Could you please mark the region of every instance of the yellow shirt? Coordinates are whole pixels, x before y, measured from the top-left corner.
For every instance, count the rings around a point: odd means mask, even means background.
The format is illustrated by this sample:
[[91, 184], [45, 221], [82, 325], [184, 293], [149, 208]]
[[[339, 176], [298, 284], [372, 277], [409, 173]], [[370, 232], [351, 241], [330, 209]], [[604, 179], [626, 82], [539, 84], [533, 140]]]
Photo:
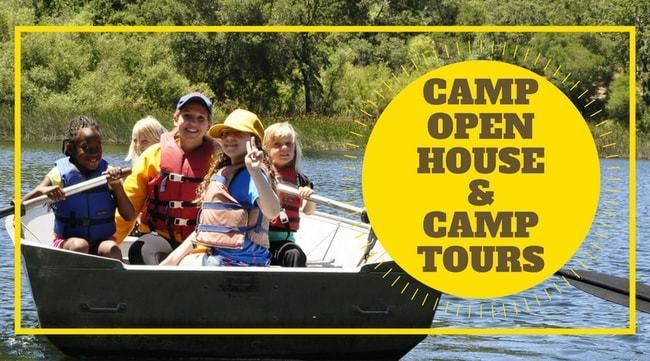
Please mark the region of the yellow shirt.
[[[126, 195], [131, 202], [137, 214], [143, 211], [146, 205], [147, 193], [147, 184], [160, 173], [160, 165], [161, 147], [159, 143], [150, 146], [141, 154], [137, 162], [132, 168], [132, 172], [126, 179], [123, 185]], [[126, 221], [116, 211], [116, 230], [115, 237], [117, 243], [121, 243], [131, 231], [135, 224], [135, 220], [131, 221]], [[140, 229], [143, 233], [151, 231], [147, 225], [141, 224]], [[168, 235], [167, 233], [158, 231], [165, 239]]]
[[[161, 148], [161, 144], [157, 143], [147, 148], [140, 156], [132, 168], [132, 173], [124, 180], [123, 187], [126, 195], [129, 199], [137, 214], [143, 212], [147, 204], [148, 190], [148, 183], [160, 174]], [[121, 243], [128, 235], [132, 230], [135, 224], [135, 220], [131, 221], [126, 221], [116, 211], [116, 229], [115, 238], [117, 243]], [[147, 233], [151, 231], [148, 225], [141, 223], [138, 229], [143, 233]], [[155, 230], [158, 234], [165, 238], [169, 238], [168, 232], [161, 230]], [[203, 142], [209, 141], [215, 143], [215, 147], [218, 147], [216, 141], [207, 136], [203, 138]], [[184, 238], [179, 234], [175, 234], [176, 240], [181, 240]]]
[[55, 185], [59, 187], [63, 187], [63, 183], [59, 169], [55, 166], [50, 170], [46, 176], [50, 181], [52, 185]]

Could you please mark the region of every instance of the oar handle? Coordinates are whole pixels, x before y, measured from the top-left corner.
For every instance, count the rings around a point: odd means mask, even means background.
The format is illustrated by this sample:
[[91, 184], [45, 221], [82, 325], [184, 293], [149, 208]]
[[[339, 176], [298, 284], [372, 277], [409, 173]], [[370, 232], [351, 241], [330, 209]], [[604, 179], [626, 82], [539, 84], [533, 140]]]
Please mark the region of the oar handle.
[[[69, 196], [106, 184], [108, 180], [108, 175], [104, 175], [67, 187], [63, 189], [65, 196]], [[33, 198], [21, 203], [21, 214], [23, 214], [30, 209], [47, 202], [49, 199], [47, 195], [40, 195], [40, 196]], [[15, 213], [15, 203], [10, 206], [0, 210], [0, 219]], [[131, 168], [123, 168], [121, 170], [120, 177], [123, 178], [131, 174]]]
[[[324, 205], [333, 208], [349, 212], [361, 214], [364, 210], [361, 208], [350, 205], [346, 203], [341, 202], [321, 196], [313, 194], [306, 199], [317, 204]], [[292, 186], [282, 183], [278, 183], [277, 188], [280, 192], [281, 191], [292, 195], [299, 196], [298, 189]]]

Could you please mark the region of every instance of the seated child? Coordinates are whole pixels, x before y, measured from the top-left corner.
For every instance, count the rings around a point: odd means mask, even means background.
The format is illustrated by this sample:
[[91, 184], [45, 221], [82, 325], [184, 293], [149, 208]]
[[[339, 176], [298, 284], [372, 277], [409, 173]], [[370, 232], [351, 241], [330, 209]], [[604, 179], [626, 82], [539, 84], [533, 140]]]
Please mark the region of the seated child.
[[279, 191], [280, 202], [283, 208], [279, 216], [272, 220], [269, 227], [270, 250], [272, 254], [271, 264], [289, 267], [305, 267], [307, 258], [304, 252], [295, 242], [294, 234], [299, 228], [300, 218], [299, 211], [312, 215], [317, 205], [313, 202], [306, 200], [313, 192], [313, 184], [305, 175], [300, 172], [300, 166], [302, 159], [302, 152], [297, 138], [297, 134], [292, 125], [287, 122], [273, 124], [266, 129], [263, 144], [264, 149], [270, 156], [274, 172], [278, 181], [298, 188], [299, 197]]
[[127, 161], [131, 161], [134, 166], [142, 152], [152, 145], [160, 142], [161, 135], [167, 131], [160, 123], [158, 120], [150, 116], [148, 116], [137, 121], [134, 125], [132, 131], [132, 137], [128, 153], [125, 159]]
[[[117, 244], [112, 238], [115, 231], [114, 213], [116, 208], [124, 218], [135, 219], [135, 212], [124, 191], [120, 178], [121, 169], [109, 166], [102, 156], [102, 141], [100, 129], [94, 119], [81, 116], [71, 120], [67, 134], [63, 141], [63, 152], [67, 157], [57, 160], [55, 165], [36, 188], [24, 196], [23, 201], [44, 194], [56, 202], [52, 204], [55, 216], [53, 245], [63, 249], [85, 253], [89, 253], [121, 260], [122, 254]], [[108, 175], [108, 184], [66, 197], [62, 188], [70, 186], [103, 175]]]
[[[271, 165], [267, 155], [260, 149], [265, 129], [256, 115], [246, 110], [238, 109], [229, 115], [223, 123], [211, 127], [209, 134], [217, 139], [220, 145], [213, 164], [199, 190], [201, 202], [201, 210], [196, 231], [191, 235], [163, 261], [160, 265], [202, 265], [217, 266], [226, 265], [249, 266], [267, 266], [270, 262], [268, 235], [268, 219], [276, 217], [280, 211], [280, 204], [272, 185], [274, 176], [266, 174]], [[207, 251], [198, 254], [191, 252], [196, 244], [207, 246]]]

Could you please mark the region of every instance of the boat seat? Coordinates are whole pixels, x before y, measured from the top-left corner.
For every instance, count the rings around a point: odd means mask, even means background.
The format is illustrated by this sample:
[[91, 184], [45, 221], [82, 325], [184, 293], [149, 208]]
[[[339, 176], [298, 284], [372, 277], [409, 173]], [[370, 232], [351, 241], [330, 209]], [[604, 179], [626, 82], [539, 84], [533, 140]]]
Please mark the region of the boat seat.
[[341, 266], [339, 265], [334, 265], [335, 259], [333, 258], [329, 260], [307, 260], [307, 267], [312, 267], [333, 268], [341, 268]]

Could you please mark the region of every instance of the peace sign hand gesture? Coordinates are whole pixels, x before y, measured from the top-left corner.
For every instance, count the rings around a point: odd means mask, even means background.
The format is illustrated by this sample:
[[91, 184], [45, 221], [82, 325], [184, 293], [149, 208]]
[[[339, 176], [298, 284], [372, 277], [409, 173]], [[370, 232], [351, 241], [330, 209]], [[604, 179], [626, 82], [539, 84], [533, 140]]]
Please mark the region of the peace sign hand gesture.
[[248, 170], [251, 171], [255, 170], [259, 170], [262, 164], [263, 158], [263, 151], [258, 149], [255, 142], [255, 137], [252, 135], [250, 141], [246, 143], [247, 153], [245, 157], [245, 164]]

